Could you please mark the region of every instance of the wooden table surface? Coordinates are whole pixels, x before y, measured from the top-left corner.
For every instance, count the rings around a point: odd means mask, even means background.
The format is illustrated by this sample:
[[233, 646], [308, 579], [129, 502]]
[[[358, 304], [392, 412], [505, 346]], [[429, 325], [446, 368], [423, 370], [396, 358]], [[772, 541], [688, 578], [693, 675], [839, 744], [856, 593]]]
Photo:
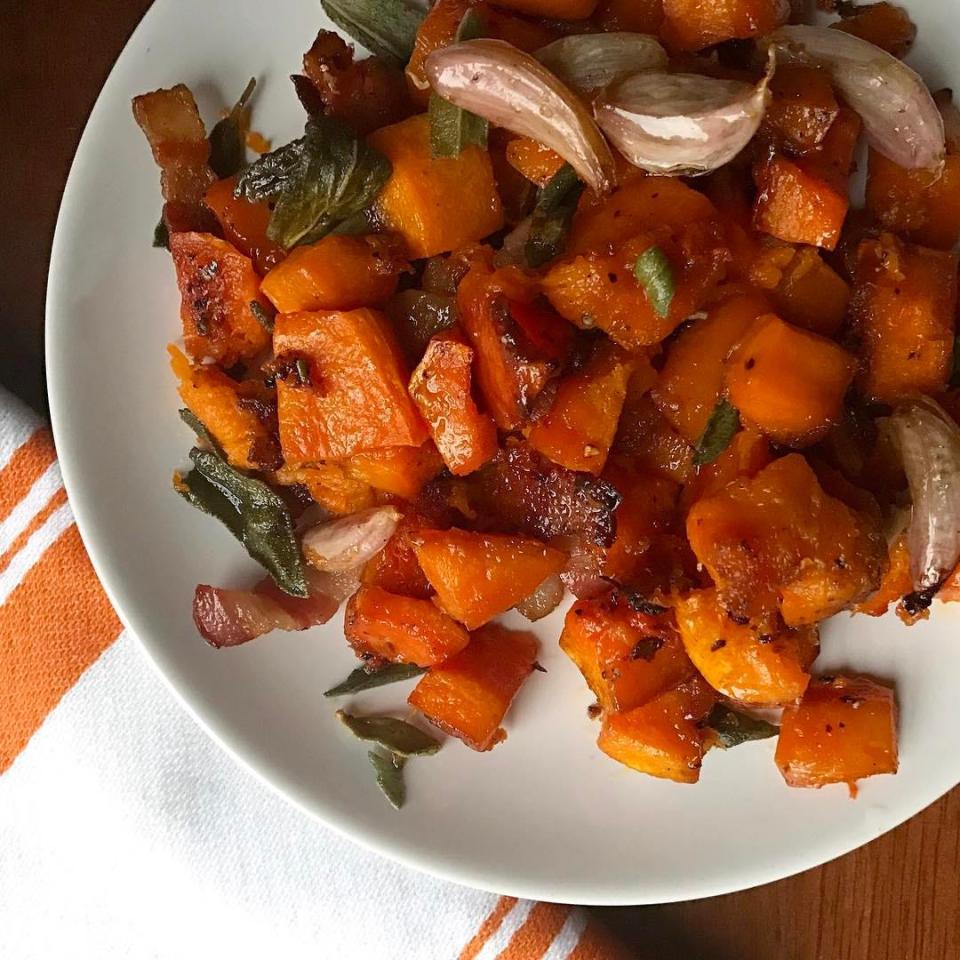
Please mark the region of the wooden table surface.
[[[960, 960], [960, 791], [955, 791], [906, 824], [859, 851], [797, 877], [743, 893], [694, 902], [654, 907], [607, 909], [599, 912], [642, 957], [660, 960]], [[41, 410], [45, 405], [42, 352], [45, 285], [49, 249], [61, 192], [85, 120], [111, 65], [151, 0], [35, 0], [17, 3], [7, 0], [0, 14], [0, 331], [0, 382]]]

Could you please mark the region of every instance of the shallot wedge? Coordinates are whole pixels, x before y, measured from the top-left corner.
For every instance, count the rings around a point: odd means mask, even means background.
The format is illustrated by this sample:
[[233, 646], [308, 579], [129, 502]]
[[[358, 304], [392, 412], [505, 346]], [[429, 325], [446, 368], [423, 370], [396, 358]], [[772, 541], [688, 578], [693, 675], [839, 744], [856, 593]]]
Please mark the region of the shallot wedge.
[[330, 572], [347, 571], [359, 568], [383, 548], [394, 532], [402, 516], [393, 506], [371, 508], [336, 520], [319, 524], [307, 530], [302, 537], [302, 546], [305, 558], [315, 569]]
[[572, 35], [561, 38], [534, 52], [535, 58], [571, 89], [583, 93], [607, 86], [617, 79], [646, 70], [665, 70], [669, 59], [663, 47], [654, 37], [644, 34], [623, 32]]
[[631, 164], [652, 173], [674, 175], [699, 175], [708, 173], [731, 161], [749, 142], [760, 126], [769, 96], [767, 87], [775, 65], [771, 55], [765, 76], [754, 86], [740, 82], [693, 74], [638, 73], [616, 83], [594, 103], [594, 111], [598, 124], [609, 139]]
[[479, 39], [454, 44], [431, 53], [425, 63], [426, 74], [435, 92], [446, 100], [516, 134], [534, 139], [563, 157], [591, 189], [598, 193], [608, 193], [616, 184], [615, 166], [612, 153], [584, 103], [552, 73], [533, 57], [502, 41]]
[[559, 575], [554, 574], [549, 576], [539, 585], [535, 591], [516, 605], [516, 609], [527, 619], [534, 622], [541, 619], [553, 612], [563, 599], [564, 593], [564, 584]]
[[826, 68], [836, 89], [862, 119], [866, 136], [871, 146], [890, 160], [906, 168], [937, 168], [942, 163], [945, 150], [943, 120], [932, 95], [918, 74], [895, 57], [865, 40], [844, 32], [823, 27], [797, 25], [782, 27], [766, 39], [786, 62], [816, 63]]

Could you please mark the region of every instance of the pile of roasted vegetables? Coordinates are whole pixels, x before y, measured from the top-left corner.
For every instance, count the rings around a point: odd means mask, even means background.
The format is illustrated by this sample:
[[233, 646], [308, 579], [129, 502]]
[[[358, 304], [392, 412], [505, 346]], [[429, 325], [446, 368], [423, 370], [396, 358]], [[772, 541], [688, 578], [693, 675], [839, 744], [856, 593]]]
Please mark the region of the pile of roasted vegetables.
[[[595, 694], [600, 749], [629, 768], [681, 782], [696, 782], [707, 750], [777, 734], [776, 763], [791, 787], [846, 783], [898, 769], [893, 691], [871, 678], [812, 675], [822, 620], [842, 611], [926, 619], [932, 601], [960, 598], [960, 400], [954, 356], [960, 214], [960, 124], [947, 90], [933, 95], [901, 60], [916, 32], [905, 11], [888, 3], [834, 4], [835, 22], [813, 27], [785, 0], [438, 0], [426, 11], [401, 0], [324, 0], [330, 19], [375, 54], [362, 60], [338, 34], [321, 30], [292, 81], [307, 114], [303, 136], [274, 150], [249, 128], [253, 83], [208, 136], [191, 92], [182, 85], [136, 97], [133, 108], [161, 169], [164, 207], [155, 242], [171, 250], [182, 298], [183, 347], [169, 347], [187, 422], [199, 439], [173, 485], [192, 504], [221, 520], [269, 574], [250, 591], [198, 585], [193, 614], [201, 634], [216, 648], [326, 622], [345, 600], [345, 634], [361, 665], [330, 697], [418, 677], [408, 703], [418, 715], [480, 752], [502, 742], [504, 713], [537, 666], [537, 638], [495, 622], [511, 608], [536, 621], [574, 594], [559, 642]], [[439, 741], [404, 718], [338, 714], [356, 735], [380, 745], [370, 756], [386, 794], [400, 805], [404, 759], [435, 752]], [[852, 207], [849, 182], [860, 140], [868, 144], [865, 203]]]

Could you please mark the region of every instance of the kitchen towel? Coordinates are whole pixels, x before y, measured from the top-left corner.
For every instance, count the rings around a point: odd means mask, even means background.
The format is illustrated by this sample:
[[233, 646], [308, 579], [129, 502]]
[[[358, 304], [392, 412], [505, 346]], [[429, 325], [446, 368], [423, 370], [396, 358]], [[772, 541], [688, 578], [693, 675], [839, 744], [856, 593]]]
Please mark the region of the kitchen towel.
[[285, 803], [220, 751], [176, 702], [115, 615], [86, 556], [63, 488], [50, 432], [26, 407], [0, 389], [0, 957], [14, 960], [142, 958], [260, 960], [623, 960], [630, 956], [581, 909], [488, 894], [419, 874], [362, 849]]

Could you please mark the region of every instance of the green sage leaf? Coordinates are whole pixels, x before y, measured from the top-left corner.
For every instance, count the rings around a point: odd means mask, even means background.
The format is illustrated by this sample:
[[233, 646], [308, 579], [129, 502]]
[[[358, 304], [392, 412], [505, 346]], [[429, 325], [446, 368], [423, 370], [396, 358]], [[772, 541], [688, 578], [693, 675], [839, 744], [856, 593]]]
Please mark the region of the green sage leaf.
[[272, 333], [274, 329], [274, 320], [258, 300], [251, 300], [249, 304], [251, 312], [255, 318], [268, 333]]
[[725, 398], [718, 401], [702, 434], [696, 443], [693, 461], [694, 465], [700, 466], [712, 463], [727, 449], [740, 424], [738, 410]]
[[210, 150], [209, 165], [219, 179], [233, 176], [246, 166], [246, 125], [245, 114], [251, 97], [256, 86], [256, 79], [251, 77], [240, 98], [227, 116], [219, 121], [213, 128], [209, 136]]
[[374, 751], [369, 751], [368, 757], [376, 772], [377, 783], [390, 804], [398, 811], [403, 805], [406, 798], [406, 791], [403, 770], [406, 761], [404, 757], [394, 754], [388, 757]]
[[363, 667], [359, 667], [352, 671], [344, 681], [325, 691], [324, 697], [336, 697], [349, 695], [386, 685], [407, 680], [421, 675], [426, 672], [425, 668], [410, 664], [390, 664], [378, 669], [368, 670]]
[[[469, 145], [486, 146], [489, 126], [485, 119], [458, 107], [433, 92], [429, 99], [429, 114], [431, 155], [436, 158], [456, 158]], [[464, 15], [455, 34], [455, 41], [460, 42], [479, 38], [485, 35], [485, 24], [478, 10], [470, 9]]]
[[244, 546], [249, 554], [266, 569], [284, 592], [299, 597], [308, 597], [304, 562], [290, 513], [284, 502], [268, 485], [233, 468], [218, 453], [194, 448], [189, 453], [195, 468], [179, 478], [175, 488], [193, 505], [220, 520]]
[[320, 0], [323, 10], [334, 24], [372, 53], [404, 64], [408, 61], [413, 50], [417, 31], [426, 14], [426, 9], [406, 0]]
[[705, 725], [716, 733], [720, 746], [725, 749], [750, 741], [770, 738], [779, 734], [779, 728], [767, 722], [736, 711], [721, 703], [717, 703], [707, 718]]
[[178, 411], [182, 421], [193, 430], [195, 434], [198, 438], [204, 440], [215, 451], [222, 456], [221, 448], [206, 426], [189, 408], [183, 408]]
[[360, 140], [344, 126], [332, 118], [319, 116], [308, 119], [304, 136], [261, 157], [242, 172], [235, 193], [250, 200], [274, 200], [274, 206], [267, 232], [270, 238], [286, 249], [304, 243], [312, 243], [327, 235], [339, 224], [362, 212], [371, 204], [391, 175], [391, 166], [386, 157]]
[[154, 229], [152, 244], [153, 248], [161, 248], [170, 250], [170, 243], [169, 230], [163, 217], [161, 216]]
[[358, 739], [376, 742], [388, 750], [403, 757], [431, 755], [439, 750], [441, 745], [439, 741], [411, 724], [397, 718], [386, 716], [370, 716], [358, 717], [339, 710], [336, 715]]
[[584, 186], [571, 166], [565, 163], [541, 190], [532, 215], [530, 231], [525, 246], [525, 256], [529, 267], [539, 268], [554, 258], [562, 252], [573, 216]]
[[661, 248], [654, 245], [639, 256], [634, 266], [634, 274], [638, 282], [644, 287], [648, 299], [655, 312], [661, 317], [667, 317], [675, 292], [675, 279], [669, 259]]

